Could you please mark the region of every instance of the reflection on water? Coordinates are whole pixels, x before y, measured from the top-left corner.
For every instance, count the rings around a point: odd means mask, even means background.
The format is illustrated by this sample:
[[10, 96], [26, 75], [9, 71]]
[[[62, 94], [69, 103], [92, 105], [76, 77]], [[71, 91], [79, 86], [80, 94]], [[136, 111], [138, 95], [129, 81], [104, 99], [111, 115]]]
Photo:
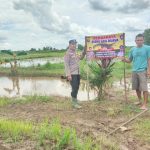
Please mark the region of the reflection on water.
[[[26, 78], [20, 77], [0, 77], [0, 96], [4, 96], [13, 97], [27, 95], [35, 95], [57, 96], [61, 96], [66, 97], [64, 96], [70, 97], [70, 92], [71, 90], [70, 83], [65, 80], [58, 79], [54, 78], [38, 77], [30, 78], [32, 77], [24, 77]], [[87, 100], [87, 90], [82, 88], [85, 87], [85, 84], [82, 80], [81, 83], [80, 89], [78, 95], [78, 99], [82, 101]], [[96, 96], [95, 92], [94, 91], [90, 91], [89, 96], [90, 100], [94, 99]]]
[[13, 77], [11, 78], [12, 80], [12, 88], [4, 88], [5, 91], [8, 92], [8, 95], [13, 95], [11, 94], [20, 95], [20, 89], [19, 82], [19, 78], [17, 77]]
[[[52, 57], [48, 58], [39, 58], [33, 59], [19, 60], [17, 62], [18, 66], [22, 67], [37, 66], [38, 64], [43, 65], [47, 63], [48, 62], [54, 64], [55, 63], [59, 63], [63, 62], [63, 58], [57, 57]], [[8, 63], [4, 64], [0, 65], [0, 66], [5, 67], [10, 67], [10, 65], [11, 64]]]

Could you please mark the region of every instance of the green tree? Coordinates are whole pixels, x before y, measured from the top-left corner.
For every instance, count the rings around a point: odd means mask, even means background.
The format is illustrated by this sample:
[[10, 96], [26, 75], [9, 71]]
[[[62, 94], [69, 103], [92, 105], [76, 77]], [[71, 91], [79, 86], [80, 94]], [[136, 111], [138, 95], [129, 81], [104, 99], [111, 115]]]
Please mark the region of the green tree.
[[150, 45], [150, 29], [145, 29], [144, 32], [145, 43], [146, 45]]
[[13, 55], [13, 52], [10, 50], [1, 50], [1, 53], [10, 54], [8, 55]]
[[27, 55], [27, 52], [25, 51], [18, 51], [17, 54], [17, 56], [26, 55]]
[[83, 50], [84, 49], [83, 45], [79, 44], [78, 43], [78, 48], [79, 50]]
[[30, 51], [35, 52], [36, 52], [36, 49], [35, 48], [31, 48]]

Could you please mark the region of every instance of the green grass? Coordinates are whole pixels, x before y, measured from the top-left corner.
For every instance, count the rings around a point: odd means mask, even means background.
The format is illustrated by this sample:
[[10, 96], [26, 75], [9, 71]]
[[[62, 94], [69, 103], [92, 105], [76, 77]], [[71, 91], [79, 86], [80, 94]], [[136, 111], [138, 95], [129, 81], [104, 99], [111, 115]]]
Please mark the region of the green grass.
[[22, 98], [16, 100], [16, 103], [23, 104], [36, 102], [41, 103], [45, 103], [53, 101], [53, 97], [43, 96], [34, 95], [32, 96], [25, 96], [22, 100]]
[[[35, 67], [32, 67], [34, 66], [23, 68], [25, 67], [18, 67], [18, 76], [34, 76], [32, 77], [37, 76], [58, 76], [56, 77], [63, 75], [64, 75], [64, 64], [62, 63], [53, 64], [49, 63], [44, 64], [46, 65], [39, 65]], [[11, 75], [11, 71], [10, 68], [8, 68], [0, 67], [0, 74], [7, 75]]]
[[115, 117], [119, 115], [117, 114], [119, 114], [121, 110], [119, 109], [117, 108], [119, 107], [111, 107], [107, 109], [107, 116], [110, 117]]
[[138, 136], [139, 140], [142, 140], [147, 142], [150, 143], [150, 120], [148, 119], [143, 119], [141, 120], [136, 123], [135, 123], [133, 127], [134, 127], [134, 133], [136, 136], [137, 138]]
[[31, 77], [29, 76], [34, 77], [42, 77], [40, 76], [49, 77], [61, 77], [59, 76], [64, 75], [64, 70], [62, 69], [53, 69], [49, 70], [51, 69], [47, 70], [43, 70], [34, 68], [33, 69], [29, 68], [23, 68], [18, 70], [18, 75], [20, 76]]
[[27, 137], [31, 136], [33, 134], [34, 126], [33, 127], [32, 123], [29, 123], [21, 121], [10, 120], [0, 119], [0, 133], [5, 139], [9, 139], [10, 138], [14, 141], [21, 140], [24, 136], [24, 138]]
[[[81, 140], [79, 137], [78, 139], [75, 129], [67, 127], [65, 128], [63, 128], [60, 124], [58, 120], [54, 120], [50, 125], [47, 120], [43, 123], [41, 125], [39, 129], [38, 136], [38, 145], [41, 146], [41, 145], [46, 148], [47, 147], [51, 146], [52, 149], [60, 150], [70, 148], [70, 149], [81, 150], [100, 150], [101, 147], [108, 147], [108, 149], [117, 150], [118, 150], [118, 148], [115, 143], [110, 141], [109, 139], [105, 140], [106, 138], [107, 137], [100, 138], [102, 139], [98, 141], [91, 138], [92, 137], [87, 137]], [[98, 143], [99, 142], [101, 143]], [[99, 145], [100, 144], [102, 145]]]
[[138, 106], [135, 105], [131, 103], [126, 104], [122, 104], [115, 102], [117, 103], [109, 102], [107, 100], [106, 104], [103, 105], [107, 105], [106, 114], [108, 117], [114, 117], [112, 118], [120, 116], [125, 116], [123, 115], [130, 117], [140, 112], [141, 112], [141, 111]]
[[[76, 134], [74, 130], [70, 128], [64, 128], [63, 130], [63, 128], [60, 124], [58, 120], [54, 120], [50, 125], [47, 120], [40, 125], [39, 129], [37, 139], [38, 137], [38, 144], [39, 146], [43, 146], [45, 147], [49, 145], [50, 147], [51, 145], [51, 148], [59, 150], [66, 148], [69, 146], [75, 147], [76, 146], [80, 144], [78, 142], [77, 144]], [[50, 141], [48, 142], [46, 144], [46, 141]], [[76, 143], [75, 141], [76, 139]]]
[[35, 58], [50, 57], [63, 57], [66, 51], [47, 51], [43, 52], [28, 52], [27, 55], [18, 56], [18, 58], [22, 59]]
[[39, 103], [43, 103], [52, 102], [54, 98], [55, 97], [42, 96], [34, 95], [32, 96], [27, 96], [20, 98], [9, 98], [1, 97], [0, 100], [0, 107], [2, 107], [6, 106], [10, 104], [20, 104], [35, 103], [33, 102]]
[[[112, 73], [113, 79], [118, 80], [122, 79], [124, 76], [124, 63], [122, 62], [118, 62], [114, 64], [116, 65], [113, 66], [113, 72]], [[126, 76], [130, 76], [132, 70], [131, 69], [131, 64], [126, 64], [128, 63], [125, 64]]]
[[35, 68], [38, 69], [42, 70], [49, 69], [64, 69], [64, 63], [58, 63], [52, 64], [48, 62], [44, 65], [39, 65]]
[[111, 141], [104, 136], [102, 136], [97, 140], [90, 137], [82, 138], [82, 139], [78, 137], [77, 136], [75, 129], [68, 127], [63, 127], [57, 119], [56, 119], [51, 122], [47, 120], [46, 120], [40, 124], [36, 124], [36, 125], [30, 122], [17, 121], [13, 120], [0, 119], [0, 136], [6, 140], [9, 141], [14, 141], [14, 142], [23, 140], [25, 139], [32, 140], [36, 141], [36, 149], [40, 149], [41, 146], [45, 149], [49, 149], [49, 148], [57, 150], [69, 149], [80, 150], [100, 150], [107, 147], [109, 149], [114, 150], [118, 150], [118, 148], [116, 145], [116, 143]]
[[0, 68], [0, 73], [1, 77], [3, 75], [10, 75], [11, 74], [11, 70], [7, 68], [1, 67]]
[[108, 150], [106, 149], [111, 150], [119, 150], [119, 146], [118, 145], [115, 141], [111, 140], [104, 134], [105, 135], [101, 135], [98, 140], [99, 140], [100, 146], [100, 150], [106, 150], [104, 149]]
[[137, 106], [133, 104], [126, 104], [122, 106], [122, 110], [121, 113], [127, 115], [134, 115], [136, 113], [142, 112], [141, 111], [138, 106]]
[[[116, 80], [120, 79], [124, 77], [124, 63], [120, 61], [115, 63], [112, 75], [113, 77], [113, 81], [115, 79]], [[130, 63], [125, 63], [125, 66], [126, 76], [130, 76], [131, 74], [131, 70], [132, 72], [131, 67], [132, 69], [132, 64]], [[125, 57], [127, 57], [128, 59], [129, 51], [131, 47], [126, 47], [125, 52]]]
[[9, 98], [1, 97], [0, 98], [0, 107], [6, 106], [7, 105], [11, 103], [11, 100]]
[[[44, 52], [40, 51], [42, 52], [39, 51], [35, 52], [31, 52], [27, 51], [27, 55], [21, 55], [16, 57], [17, 60], [31, 59], [36, 58], [52, 57], [63, 57], [66, 51], [42, 51]], [[1, 57], [0, 55], [0, 62], [4, 62], [6, 60], [10, 60], [8, 61], [14, 60], [13, 56], [5, 53], [0, 53]]]

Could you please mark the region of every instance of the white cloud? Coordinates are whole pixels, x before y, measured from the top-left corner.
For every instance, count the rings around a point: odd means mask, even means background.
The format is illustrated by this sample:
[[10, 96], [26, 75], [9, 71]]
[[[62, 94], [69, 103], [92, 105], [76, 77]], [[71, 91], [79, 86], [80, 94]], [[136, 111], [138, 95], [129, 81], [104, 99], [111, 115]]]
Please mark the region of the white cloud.
[[138, 32], [143, 32], [145, 28], [150, 27], [149, 22], [150, 18], [147, 14], [149, 13], [149, 1], [145, 0], [141, 1], [137, 0], [138, 1], [126, 1], [120, 2], [120, 0], [113, 0], [108, 2], [103, 0], [102, 1], [96, 0], [87, 0], [83, 1], [79, 0], [74, 1], [62, 0], [11, 0], [7, 1], [3, 0], [0, 0], [1, 3], [0, 8], [0, 37], [1, 47], [6, 48], [4, 49], [10, 48], [14, 50], [21, 49], [39, 48], [45, 46], [52, 46], [58, 48], [63, 48], [67, 47], [69, 39], [76, 38], [80, 44], [84, 44], [84, 37], [88, 35], [101, 35], [113, 33], [124, 32], [126, 33], [126, 38], [127, 44], [134, 44], [134, 37]]
[[134, 31], [140, 32], [144, 32], [142, 31], [146, 28], [146, 24], [141, 20], [143, 19], [132, 17], [127, 17], [123, 19], [116, 18], [115, 20], [114, 18], [114, 25], [115, 23], [118, 27], [119, 28], [122, 30], [126, 31], [127, 32], [136, 32]]
[[[22, 0], [14, 3], [14, 8], [17, 10], [22, 10], [26, 12], [31, 14], [35, 20], [41, 27], [42, 28], [51, 32], [59, 34], [78, 34], [82, 35], [86, 33], [86, 32], [89, 33], [89, 32], [92, 33], [93, 31], [88, 29], [91, 27], [87, 27], [76, 24], [78, 23], [71, 22], [70, 17], [68, 16], [64, 16], [57, 13], [53, 8], [53, 1], [51, 0], [34, 0], [30, 1]], [[99, 31], [100, 33], [100, 30], [96, 30]]]
[[26, 13], [30, 13], [33, 17], [33, 18], [41, 27], [42, 28], [55, 33], [64, 32], [68, 30], [69, 30], [69, 28], [65, 28], [69, 26], [69, 17], [65, 16], [60, 16], [56, 13], [53, 11], [52, 6], [52, 1], [44, 0], [34, 0], [30, 1], [22, 0], [14, 3], [14, 8], [17, 10], [22, 10], [26, 12]]
[[140, 11], [143, 11], [149, 8], [150, 8], [150, 1], [148, 0], [131, 0], [129, 1], [125, 0], [121, 2], [119, 1], [121, 0], [117, 0], [109, 1], [109, 2], [104, 0], [98, 1], [100, 0], [88, 0], [90, 5], [92, 9], [106, 12], [113, 11], [115, 11], [121, 13], [140, 13]]

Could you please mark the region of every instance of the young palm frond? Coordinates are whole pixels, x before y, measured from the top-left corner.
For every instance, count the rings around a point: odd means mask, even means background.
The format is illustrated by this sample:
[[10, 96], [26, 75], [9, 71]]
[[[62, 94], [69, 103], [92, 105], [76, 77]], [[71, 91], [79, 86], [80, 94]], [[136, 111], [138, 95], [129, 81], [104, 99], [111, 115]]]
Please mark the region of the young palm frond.
[[114, 63], [110, 63], [110, 61], [107, 67], [103, 68], [101, 64], [100, 66], [99, 63], [91, 62], [93, 63], [89, 64], [90, 72], [89, 77], [89, 81], [91, 88], [96, 89], [98, 96], [98, 100], [103, 99], [105, 95], [104, 94], [104, 90], [105, 86], [108, 81], [111, 76], [112, 78], [111, 72], [112, 74], [113, 68]]

